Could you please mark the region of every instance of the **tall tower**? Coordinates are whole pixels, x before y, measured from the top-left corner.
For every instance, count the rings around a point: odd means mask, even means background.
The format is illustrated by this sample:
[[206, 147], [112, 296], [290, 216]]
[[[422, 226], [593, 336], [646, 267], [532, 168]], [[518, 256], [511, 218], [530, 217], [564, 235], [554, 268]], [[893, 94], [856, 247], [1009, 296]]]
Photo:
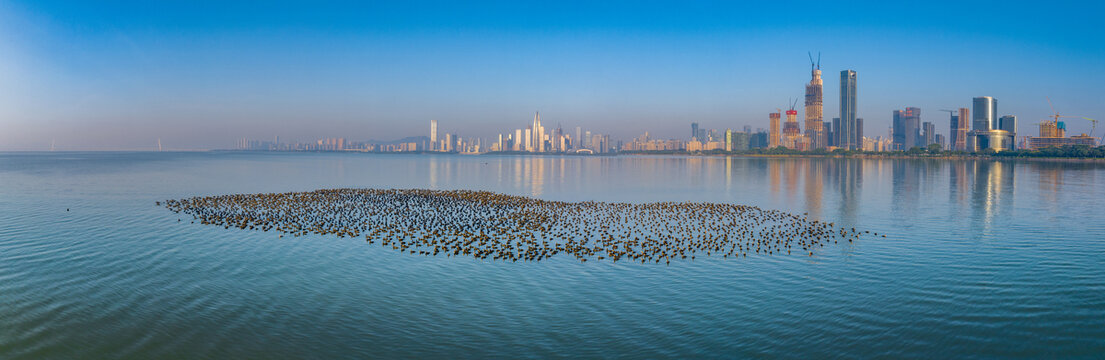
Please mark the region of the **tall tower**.
[[437, 139], [437, 132], [438, 124], [437, 120], [430, 120], [430, 150], [434, 150], [434, 147], [436, 147]]
[[[696, 122], [692, 122], [691, 125], [691, 137], [694, 138], [698, 138], [699, 136], [699, 124]], [[699, 141], [703, 141], [703, 139], [698, 139]]]
[[839, 140], [839, 147], [850, 150], [856, 150], [859, 145], [859, 140], [857, 136], [856, 110], [857, 102], [857, 73], [853, 70], [841, 70], [840, 93], [840, 116], [841, 120]]
[[812, 78], [809, 84], [805, 85], [805, 113], [806, 135], [810, 143], [810, 149], [816, 149], [826, 147], [823, 125], [823, 82], [821, 78], [821, 72], [819, 63], [821, 54], [815, 64], [811, 54], [809, 54], [811, 62], [811, 72]]
[[544, 132], [540, 120], [539, 112], [535, 112], [535, 117], [533, 121], [532, 130], [533, 130], [531, 136], [532, 136], [531, 143], [533, 147], [533, 151], [538, 152], [544, 152]]
[[780, 121], [781, 115], [778, 111], [769, 114], [770, 123], [769, 124], [769, 131], [768, 148], [774, 148], [780, 146]]
[[996, 110], [997, 102], [993, 97], [985, 96], [973, 98], [973, 115], [972, 120], [973, 130], [982, 131], [996, 130], [997, 126], [996, 122], [997, 118], [996, 116], [997, 112]]
[[969, 116], [969, 108], [958, 108], [958, 121], [955, 123], [956, 127], [955, 142], [953, 146], [955, 150], [963, 151], [967, 150], [967, 134], [969, 130], [968, 120]]
[[786, 111], [786, 116], [787, 118], [783, 130], [783, 146], [794, 149], [798, 149], [800, 141], [800, 127], [797, 121], [797, 111], [792, 108]]

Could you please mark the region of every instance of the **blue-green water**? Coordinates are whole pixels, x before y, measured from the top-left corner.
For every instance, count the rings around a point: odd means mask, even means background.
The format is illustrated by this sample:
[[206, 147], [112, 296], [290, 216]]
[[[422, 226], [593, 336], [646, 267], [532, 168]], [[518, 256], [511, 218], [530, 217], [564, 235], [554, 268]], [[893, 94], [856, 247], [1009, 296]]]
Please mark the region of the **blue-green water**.
[[[228, 153], [0, 153], [0, 358], [108, 357], [269, 358], [407, 358], [632, 357], [637, 358], [828, 357], [1100, 357], [1105, 348], [1105, 164], [931, 160], [788, 159], [704, 157], [551, 157]], [[477, 189], [556, 200], [729, 202], [782, 210], [889, 235], [846, 245], [828, 245], [815, 256], [751, 256], [738, 259], [708, 258], [657, 265], [578, 261], [566, 256], [539, 262], [515, 263], [410, 255], [355, 239], [316, 235], [278, 238], [277, 234], [200, 225], [155, 205], [154, 201], [200, 195], [297, 191], [340, 187]]]

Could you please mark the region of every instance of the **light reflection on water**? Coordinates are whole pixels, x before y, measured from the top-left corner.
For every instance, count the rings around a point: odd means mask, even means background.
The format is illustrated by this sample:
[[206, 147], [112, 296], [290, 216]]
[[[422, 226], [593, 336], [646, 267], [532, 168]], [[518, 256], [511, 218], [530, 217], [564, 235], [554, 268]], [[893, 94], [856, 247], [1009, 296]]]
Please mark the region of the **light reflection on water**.
[[[549, 357], [820, 357], [846, 354], [858, 357], [1017, 356], [1094, 356], [1105, 352], [1105, 229], [1100, 201], [1105, 193], [1102, 163], [807, 158], [498, 156], [218, 153], [0, 154], [0, 358], [85, 357]], [[554, 259], [537, 263], [507, 263], [409, 255], [354, 240], [320, 236], [281, 239], [270, 233], [227, 230], [193, 224], [153, 205], [154, 200], [213, 194], [297, 191], [341, 187], [418, 188], [487, 190], [564, 201], [690, 201], [740, 203], [787, 211], [891, 236], [824, 248], [816, 257], [781, 256], [683, 261], [664, 266]]]

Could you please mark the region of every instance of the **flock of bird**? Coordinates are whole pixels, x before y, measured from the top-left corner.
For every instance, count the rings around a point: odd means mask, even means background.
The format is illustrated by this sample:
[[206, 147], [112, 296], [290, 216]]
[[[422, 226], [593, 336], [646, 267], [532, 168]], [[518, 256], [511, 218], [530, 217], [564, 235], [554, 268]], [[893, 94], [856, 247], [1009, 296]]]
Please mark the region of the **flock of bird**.
[[742, 205], [712, 203], [666, 202], [637, 204], [600, 202], [559, 202], [480, 191], [445, 191], [414, 189], [328, 189], [309, 192], [208, 196], [165, 201], [164, 205], [172, 211], [192, 215], [193, 222], [230, 228], [270, 231], [297, 236], [312, 234], [363, 237], [368, 242], [412, 254], [458, 256], [507, 261], [539, 261], [561, 254], [573, 256], [580, 261], [596, 260], [627, 261], [656, 264], [705, 256], [746, 257], [750, 254], [792, 254], [812, 256], [827, 244], [854, 241], [871, 232], [839, 227], [831, 223], [810, 219], [806, 216]]

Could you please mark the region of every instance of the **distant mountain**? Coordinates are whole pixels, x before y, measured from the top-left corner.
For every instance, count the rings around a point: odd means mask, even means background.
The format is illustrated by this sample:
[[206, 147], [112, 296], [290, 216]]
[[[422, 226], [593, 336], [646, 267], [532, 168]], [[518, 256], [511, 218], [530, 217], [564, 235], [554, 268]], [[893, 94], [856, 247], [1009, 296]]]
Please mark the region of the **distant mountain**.
[[393, 145], [403, 143], [410, 143], [412, 142], [421, 144], [429, 141], [429, 136], [413, 136], [411, 137], [407, 137], [400, 139], [387, 141], [383, 140], [367, 140], [366, 143], [378, 145]]

